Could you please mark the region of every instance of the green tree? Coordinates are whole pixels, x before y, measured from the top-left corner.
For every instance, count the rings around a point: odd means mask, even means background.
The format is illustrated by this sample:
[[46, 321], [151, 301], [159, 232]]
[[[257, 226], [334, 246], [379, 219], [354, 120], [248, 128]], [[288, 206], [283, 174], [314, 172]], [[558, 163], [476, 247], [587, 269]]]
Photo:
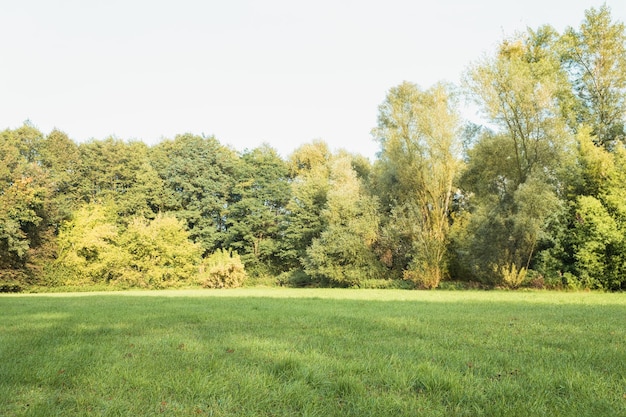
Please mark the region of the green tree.
[[432, 288], [437, 286], [447, 273], [446, 256], [450, 221], [449, 216], [454, 189], [453, 182], [460, 169], [460, 142], [459, 117], [454, 98], [447, 86], [439, 84], [426, 91], [421, 90], [414, 84], [406, 82], [389, 90], [386, 100], [379, 108], [378, 126], [373, 133], [381, 148], [377, 169], [376, 188], [389, 218], [384, 227], [381, 247], [383, 260], [389, 265], [403, 270], [404, 277], [423, 287]]
[[101, 141], [91, 141], [79, 145], [82, 163], [78, 173], [81, 179], [80, 188], [81, 199], [85, 202], [112, 202], [117, 208], [119, 217], [118, 221], [122, 223], [137, 215], [152, 219], [162, 206], [163, 185], [161, 179], [150, 163], [148, 146], [141, 142], [125, 142], [119, 139], [109, 138]]
[[626, 280], [624, 276], [626, 261], [626, 194], [623, 185], [626, 181], [626, 151], [623, 145], [617, 143], [611, 151], [596, 145], [596, 140], [591, 134], [590, 128], [583, 128], [577, 133], [578, 149], [577, 163], [571, 173], [570, 184], [568, 220], [567, 225], [558, 236], [558, 244], [546, 253], [543, 267], [547, 273], [569, 274], [571, 282], [563, 282], [562, 285], [573, 285], [587, 288], [622, 289], [626, 287]]
[[133, 287], [156, 288], [163, 288], [194, 284], [196, 278], [201, 257], [201, 247], [189, 240], [189, 235], [185, 228], [184, 224], [172, 215], [163, 215], [159, 214], [152, 220], [147, 220], [143, 218], [136, 218], [131, 221], [127, 229], [121, 233], [117, 241], [118, 246], [125, 254], [127, 260], [122, 269], [120, 276], [116, 281], [117, 285]]
[[59, 229], [61, 222], [70, 218], [72, 212], [80, 203], [79, 187], [80, 181], [81, 156], [77, 145], [64, 133], [55, 129], [43, 141], [41, 148], [41, 163], [48, 176], [50, 192], [50, 197], [54, 212], [52, 213], [50, 221], [55, 231]]
[[64, 223], [60, 229], [58, 241], [58, 256], [51, 274], [55, 276], [57, 281], [61, 284], [70, 285], [88, 285], [98, 283], [103, 283], [107, 284], [120, 278], [128, 259], [123, 250], [118, 246], [119, 228], [117, 221], [116, 207], [110, 205], [106, 206], [98, 203], [89, 203], [82, 206], [73, 213], [72, 219]]
[[251, 151], [245, 152], [241, 159], [242, 164], [236, 179], [237, 183], [233, 190], [234, 195], [233, 202], [229, 205], [227, 225], [228, 227], [225, 245], [238, 253], [248, 268], [257, 273], [276, 273], [282, 270], [279, 255], [279, 242], [281, 229], [286, 213], [286, 206], [290, 198], [291, 193], [288, 175], [288, 167], [284, 160], [270, 147], [265, 145]]
[[381, 270], [377, 257], [372, 248], [377, 239], [379, 222], [377, 199], [367, 195], [352, 166], [352, 160], [348, 155], [332, 160], [326, 206], [321, 213], [326, 226], [319, 236], [313, 239], [303, 258], [304, 271], [315, 280], [337, 286], [348, 286], [359, 285], [364, 279], [378, 278]]
[[329, 189], [330, 163], [332, 156], [326, 143], [319, 141], [303, 145], [294, 151], [289, 158], [290, 175], [294, 178], [291, 183], [291, 197], [286, 207], [287, 214], [281, 232], [281, 236], [279, 256], [285, 270], [296, 270], [302, 268], [302, 261], [306, 255], [307, 249], [315, 238], [319, 237], [326, 226], [326, 221], [321, 211], [326, 207]]
[[608, 211], [601, 201], [591, 196], [579, 196], [576, 201], [575, 217], [577, 221], [573, 229], [572, 240], [576, 268], [575, 270], [583, 287], [590, 288], [600, 288], [619, 289], [624, 271], [624, 258], [622, 254], [624, 249], [624, 234], [615, 219]]
[[568, 85], [556, 54], [535, 46], [540, 43], [534, 31], [524, 36], [501, 44], [496, 57], [484, 59], [469, 70], [466, 85], [470, 94], [482, 108], [493, 129], [484, 131], [468, 153], [468, 166], [462, 181], [466, 195], [472, 196], [472, 214], [466, 225], [470, 230], [466, 235], [468, 241], [461, 245], [475, 277], [493, 283], [500, 283], [514, 273], [524, 274], [531, 265], [542, 239], [549, 231], [562, 208], [563, 184], [561, 180], [571, 162], [573, 143], [564, 115], [562, 98], [567, 96]]
[[40, 163], [39, 154], [43, 135], [29, 123], [17, 129], [0, 132], [0, 281], [16, 281], [23, 285], [36, 281], [39, 266], [34, 253], [48, 243], [49, 190], [47, 176]]
[[172, 212], [185, 223], [193, 241], [202, 245], [205, 253], [212, 252], [216, 249], [223, 247], [227, 237], [228, 218], [227, 213], [233, 198], [237, 198], [233, 192], [240, 163], [240, 159], [234, 151], [221, 145], [216, 138], [186, 134], [176, 136], [175, 140], [165, 140], [152, 148], [150, 160], [164, 185], [164, 195], [162, 209], [167, 212]]
[[578, 100], [576, 123], [590, 126], [597, 143], [611, 150], [616, 141], [625, 141], [624, 118], [626, 111], [626, 34], [623, 22], [613, 22], [609, 7], [603, 4], [599, 9], [591, 8], [585, 12], [585, 19], [578, 29], [569, 27], [562, 37], [561, 44], [563, 61], [573, 85], [573, 89]]

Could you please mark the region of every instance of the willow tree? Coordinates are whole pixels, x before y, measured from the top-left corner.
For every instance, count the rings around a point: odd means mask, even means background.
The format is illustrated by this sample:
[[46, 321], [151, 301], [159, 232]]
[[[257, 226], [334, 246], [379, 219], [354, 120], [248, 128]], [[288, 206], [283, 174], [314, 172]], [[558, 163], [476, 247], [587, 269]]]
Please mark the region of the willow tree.
[[473, 212], [469, 227], [467, 252], [477, 278], [516, 286], [530, 266], [539, 244], [560, 206], [561, 183], [559, 178], [571, 152], [572, 137], [567, 128], [563, 100], [568, 96], [569, 84], [551, 44], [553, 31], [549, 28], [543, 28], [536, 32], [530, 32], [516, 39], [502, 42], [495, 56], [486, 58], [470, 68], [466, 83], [469, 92], [483, 111], [489, 125], [469, 152], [467, 170], [464, 175], [464, 187], [473, 197]]
[[561, 39], [562, 58], [571, 80], [578, 101], [576, 123], [589, 126], [597, 144], [611, 150], [615, 141], [625, 141], [624, 116], [626, 112], [626, 32], [624, 23], [613, 21], [608, 7], [604, 5], [598, 9], [591, 8], [585, 12], [585, 19], [578, 29], [568, 27]]
[[405, 82], [390, 90], [384, 102], [379, 106], [378, 127], [373, 130], [373, 135], [380, 145], [380, 156], [376, 170], [376, 186], [389, 219], [383, 228], [381, 243], [381, 258], [387, 265], [402, 270], [403, 277], [422, 287], [435, 288], [447, 273], [446, 260], [449, 226], [449, 214], [454, 190], [453, 181], [461, 166], [460, 158], [459, 117], [452, 94], [447, 86], [439, 84], [427, 90], [422, 90], [415, 84]]

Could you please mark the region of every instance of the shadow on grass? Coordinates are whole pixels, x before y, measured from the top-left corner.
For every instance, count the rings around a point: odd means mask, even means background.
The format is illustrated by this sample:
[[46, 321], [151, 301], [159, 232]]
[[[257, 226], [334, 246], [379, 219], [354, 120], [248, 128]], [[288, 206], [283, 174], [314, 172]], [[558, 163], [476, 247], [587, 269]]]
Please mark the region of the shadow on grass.
[[160, 415], [189, 415], [206, 413], [216, 415], [416, 415], [594, 415], [618, 415], [625, 413], [626, 332], [622, 324], [626, 305], [608, 302], [584, 304], [584, 298], [553, 304], [506, 296], [499, 302], [496, 297], [392, 301], [310, 298], [223, 297], [129, 297], [125, 295], [94, 295], [82, 297], [0, 297], [2, 312], [0, 351], [4, 363], [0, 371], [0, 415]]

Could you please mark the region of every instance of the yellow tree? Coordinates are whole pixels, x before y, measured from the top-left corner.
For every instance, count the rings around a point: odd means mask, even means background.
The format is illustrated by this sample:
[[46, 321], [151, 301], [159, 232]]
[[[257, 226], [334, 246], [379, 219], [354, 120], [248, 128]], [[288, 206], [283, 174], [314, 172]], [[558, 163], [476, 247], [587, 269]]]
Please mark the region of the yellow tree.
[[404, 278], [413, 281], [420, 287], [435, 288], [447, 273], [445, 258], [449, 228], [449, 213], [454, 190], [453, 182], [461, 166], [460, 156], [459, 117], [455, 101], [448, 87], [440, 83], [425, 91], [414, 84], [406, 82], [390, 90], [385, 101], [379, 107], [378, 127], [372, 131], [381, 148], [380, 157], [376, 169], [376, 186], [389, 218], [383, 230], [382, 257], [387, 264], [402, 269]]

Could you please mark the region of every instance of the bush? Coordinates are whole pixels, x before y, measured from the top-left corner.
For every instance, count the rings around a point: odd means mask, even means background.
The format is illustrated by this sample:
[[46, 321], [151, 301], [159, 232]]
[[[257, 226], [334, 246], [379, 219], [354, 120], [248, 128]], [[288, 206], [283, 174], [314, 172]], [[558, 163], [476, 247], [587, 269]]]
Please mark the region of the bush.
[[264, 274], [262, 275], [255, 275], [249, 274], [244, 283], [244, 286], [252, 288], [257, 287], [275, 287], [280, 285], [280, 281], [278, 280], [276, 276]]
[[140, 218], [133, 219], [126, 230], [118, 238], [118, 242], [124, 253], [126, 260], [120, 277], [116, 279], [115, 284], [124, 287], [163, 288], [175, 287], [187, 284], [193, 281], [200, 258], [200, 246], [191, 242], [182, 222], [170, 215], [159, 215], [151, 221]]
[[21, 292], [23, 291], [23, 287], [21, 283], [17, 281], [0, 281], [0, 293], [14, 293]]
[[312, 278], [301, 269], [296, 269], [281, 273], [278, 277], [278, 284], [281, 286], [297, 287], [298, 288], [307, 287], [311, 287], [316, 285]]
[[545, 289], [547, 286], [546, 280], [542, 273], [532, 270], [527, 271], [526, 281], [525, 286], [526, 284], [529, 288], [536, 289]]
[[415, 284], [409, 281], [395, 279], [366, 279], [362, 281], [360, 288], [367, 289], [397, 289], [408, 290], [415, 289]]
[[507, 288], [516, 289], [520, 287], [524, 281], [526, 277], [527, 273], [527, 269], [523, 267], [518, 269], [515, 264], [511, 263], [509, 267], [501, 266], [498, 271], [501, 276], [502, 282]]
[[477, 281], [442, 281], [438, 287], [439, 290], [454, 291], [480, 290], [488, 290], [493, 287]]
[[168, 288], [192, 283], [195, 278], [201, 251], [200, 246], [191, 242], [183, 223], [171, 215], [157, 215], [152, 221], [139, 217], [131, 219], [126, 229], [119, 228], [111, 219], [113, 208], [92, 203], [84, 206], [75, 212], [72, 220], [65, 223], [61, 228], [58, 239], [59, 245], [58, 259], [46, 270], [47, 280], [57, 284], [75, 286], [101, 284], [114, 285], [120, 288]]
[[206, 288], [234, 288], [242, 286], [247, 276], [244, 266], [238, 254], [228, 250], [219, 249], [205, 259], [200, 266], [199, 277], [199, 283]]
[[414, 265], [410, 265], [409, 268], [403, 271], [403, 279], [413, 283], [417, 289], [433, 289], [437, 288], [442, 280], [442, 269], [437, 266], [420, 265], [417, 267]]

